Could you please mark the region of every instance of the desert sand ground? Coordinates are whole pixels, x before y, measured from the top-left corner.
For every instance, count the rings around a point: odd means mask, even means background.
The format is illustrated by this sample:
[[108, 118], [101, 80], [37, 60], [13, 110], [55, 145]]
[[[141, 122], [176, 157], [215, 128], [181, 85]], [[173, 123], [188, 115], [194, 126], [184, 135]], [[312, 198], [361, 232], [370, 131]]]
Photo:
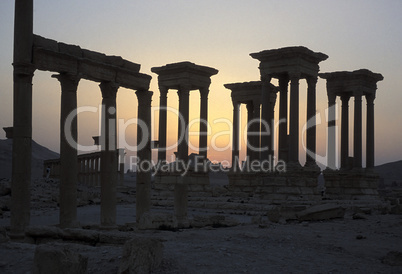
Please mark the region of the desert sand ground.
[[[218, 214], [228, 216], [238, 221], [239, 225], [231, 227], [207, 227], [173, 230], [138, 230], [135, 226], [135, 205], [130, 198], [133, 195], [125, 190], [125, 194], [120, 193], [121, 200], [117, 210], [117, 221], [120, 231], [111, 232], [117, 235], [157, 237], [163, 240], [164, 250], [162, 265], [156, 273], [294, 273], [306, 272], [311, 273], [402, 273], [402, 259], [388, 256], [389, 252], [402, 252], [402, 216], [387, 214], [375, 211], [370, 214], [360, 214], [358, 218], [353, 218], [353, 212], [348, 210], [343, 218], [325, 221], [305, 222], [297, 221], [274, 223], [263, 217], [259, 219], [254, 216], [229, 214], [221, 210], [213, 210], [189, 209], [189, 217], [196, 215]], [[87, 243], [55, 241], [68, 245], [74, 250], [88, 257], [88, 273], [117, 273], [122, 256], [122, 244], [102, 244], [92, 245]], [[58, 223], [57, 192], [57, 182], [40, 180], [33, 186], [31, 220], [31, 226], [53, 226]], [[16, 242], [5, 239], [0, 245], [0, 273], [31, 273], [36, 243]], [[100, 218], [100, 207], [96, 199], [96, 190], [80, 189], [88, 194], [85, 199], [93, 199], [78, 208], [78, 218], [84, 230], [96, 226]], [[3, 211], [0, 221], [4, 233], [9, 228], [10, 216], [4, 196], [2, 200]], [[157, 212], [171, 212], [172, 208], [152, 208]]]

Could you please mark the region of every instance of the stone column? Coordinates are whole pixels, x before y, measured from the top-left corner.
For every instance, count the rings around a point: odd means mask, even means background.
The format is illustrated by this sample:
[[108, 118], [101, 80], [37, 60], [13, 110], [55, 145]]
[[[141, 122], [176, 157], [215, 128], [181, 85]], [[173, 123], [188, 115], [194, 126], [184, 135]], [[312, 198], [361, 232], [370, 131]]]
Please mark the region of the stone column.
[[14, 51], [13, 64], [14, 68], [13, 105], [13, 143], [12, 166], [12, 179], [11, 190], [13, 194], [11, 197], [11, 218], [10, 237], [17, 238], [23, 238], [25, 229], [30, 224], [30, 193], [31, 171], [31, 162], [32, 118], [32, 82], [33, 74], [35, 69], [31, 63], [32, 57], [33, 33], [33, 0], [15, 0], [14, 33]]
[[189, 96], [190, 88], [185, 86], [180, 86], [180, 89], [178, 90], [179, 100], [179, 110], [180, 116], [179, 114], [178, 133], [178, 152], [177, 154], [180, 160], [187, 162], [188, 160], [188, 140], [189, 132], [188, 134], [189, 114]]
[[286, 162], [288, 161], [288, 149], [289, 149], [287, 137], [288, 127], [288, 109], [287, 107], [288, 101], [287, 97], [289, 80], [287, 75], [284, 75], [279, 78], [280, 97], [279, 116], [280, 121], [279, 128], [279, 159], [280, 159]]
[[354, 143], [353, 148], [354, 146], [354, 167], [357, 168], [361, 168], [362, 166], [362, 94], [358, 93], [354, 95], [355, 101], [354, 125]]
[[271, 145], [271, 134], [272, 130], [271, 126], [272, 118], [270, 110], [270, 102], [271, 90], [269, 84], [270, 86], [271, 77], [269, 76], [261, 76], [262, 92], [262, 118], [263, 124], [268, 125], [269, 125], [269, 129], [265, 128], [265, 125], [263, 131], [266, 132], [269, 130], [270, 134], [266, 136], [265, 134], [261, 135], [261, 146], [262, 150], [261, 155], [261, 160], [263, 161], [268, 159], [270, 154], [272, 143]]
[[336, 111], [335, 107], [336, 101], [336, 95], [332, 93], [328, 93], [328, 129], [327, 136], [328, 140], [327, 147], [327, 168], [334, 170], [336, 169], [336, 115]]
[[316, 166], [316, 116], [315, 118], [316, 112], [316, 89], [317, 77], [308, 77], [307, 80], [308, 89], [307, 90], [307, 130], [306, 134], [307, 140], [306, 166]]
[[[77, 179], [78, 177], [77, 162], [77, 87], [80, 79], [76, 76], [65, 74], [60, 74], [58, 75], [52, 75], [61, 83], [61, 104], [60, 127], [60, 162], [61, 166], [60, 175], [60, 186], [59, 190], [60, 200], [59, 202], [60, 206], [60, 227], [72, 227], [76, 225], [77, 217]], [[68, 120], [68, 116], [73, 116], [73, 120]]]
[[260, 112], [261, 114], [260, 106], [260, 102], [258, 101], [253, 101], [253, 119], [254, 121], [251, 128], [252, 130], [252, 146], [253, 146], [252, 150], [253, 150], [251, 155], [252, 155], [251, 159], [252, 161], [261, 159], [259, 155], [260, 151], [260, 120]]
[[374, 156], [375, 155], [374, 150], [375, 146], [374, 137], [374, 104], [375, 94], [369, 94], [371, 95], [366, 95], [367, 107], [367, 116], [366, 135], [367, 133], [366, 140], [366, 168], [370, 169], [374, 168], [375, 161]]
[[151, 104], [153, 92], [145, 90], [138, 90], [136, 93], [138, 100], [138, 119], [144, 122], [147, 127], [142, 127], [138, 123], [137, 132], [137, 144], [138, 148], [137, 155], [139, 162], [137, 168], [136, 195], [136, 221], [139, 222], [143, 214], [150, 211], [151, 203], [151, 162], [152, 158], [151, 147]]
[[117, 147], [116, 128], [116, 97], [119, 86], [115, 83], [111, 82], [102, 82], [100, 86], [103, 98], [102, 103], [103, 109], [101, 135], [101, 226], [106, 229], [116, 227], [116, 189], [118, 178], [117, 170], [118, 168], [118, 159], [116, 151]]
[[90, 171], [90, 162], [88, 158], [89, 157], [85, 157], [85, 185], [87, 185], [87, 187], [90, 183], [89, 179], [90, 179], [89, 175]]
[[341, 168], [347, 168], [348, 163], [349, 151], [349, 108], [348, 104], [350, 97], [349, 95], [342, 95], [341, 97], [342, 105], [341, 136]]
[[99, 186], [99, 164], [100, 158], [98, 157], [96, 157], [95, 162], [95, 186]]
[[201, 88], [200, 91], [200, 97], [201, 101], [200, 106], [200, 116], [201, 122], [200, 120], [199, 141], [199, 154], [203, 156], [205, 160], [206, 158], [207, 160], [207, 150], [208, 124], [208, 99], [209, 89], [207, 88]]
[[124, 185], [125, 167], [125, 153], [124, 149], [119, 149], [119, 185], [122, 186]]
[[253, 143], [252, 139], [253, 137], [251, 133], [253, 128], [252, 125], [251, 121], [252, 121], [254, 114], [253, 115], [254, 110], [253, 103], [251, 100], [249, 103], [248, 101], [246, 105], [247, 109], [247, 136], [246, 140], [247, 148], [247, 154], [246, 152], [247, 157], [246, 161], [247, 163], [251, 161], [253, 152], [251, 148], [252, 145], [253, 147]]
[[159, 116], [159, 143], [158, 156], [158, 160], [159, 162], [164, 161], [166, 161], [166, 145], [167, 141], [166, 137], [167, 131], [167, 98], [168, 88], [163, 86], [159, 86], [160, 93]]
[[239, 156], [239, 104], [237, 101], [233, 100], [233, 132], [232, 136], [233, 140], [232, 149], [232, 171], [237, 171], [239, 167], [239, 162], [238, 164]]
[[299, 154], [298, 150], [299, 146], [299, 84], [300, 74], [296, 73], [292, 73], [294, 74], [290, 74], [291, 85], [290, 90], [290, 141], [289, 162], [297, 164], [299, 163]]
[[270, 117], [273, 117], [271, 118], [270, 129], [271, 133], [270, 144], [270, 149], [269, 153], [271, 156], [271, 164], [274, 165], [274, 157], [273, 159], [275, 152], [275, 108], [276, 98], [276, 94], [275, 92], [271, 92], [270, 101]]

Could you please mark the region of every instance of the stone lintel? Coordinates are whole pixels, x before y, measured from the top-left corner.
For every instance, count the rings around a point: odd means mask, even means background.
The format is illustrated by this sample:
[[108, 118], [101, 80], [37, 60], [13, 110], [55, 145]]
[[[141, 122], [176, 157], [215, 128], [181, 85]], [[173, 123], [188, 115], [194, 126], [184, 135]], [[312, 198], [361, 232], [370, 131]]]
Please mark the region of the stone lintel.
[[218, 73], [218, 70], [210, 67], [202, 66], [189, 62], [181, 62], [177, 63], [174, 63], [159, 67], [154, 67], [150, 70], [158, 75], [158, 81], [160, 86], [168, 87], [166, 88], [171, 89], [178, 89], [182, 86], [186, 86], [193, 90], [204, 88], [208, 88], [211, 82], [210, 77]]
[[[261, 81], [249, 81], [251, 82], [234, 83], [224, 84], [224, 87], [231, 90], [231, 94], [233, 101], [241, 103], [245, 103], [248, 101], [252, 101], [254, 100], [261, 101], [262, 83]], [[280, 89], [269, 82], [269, 87], [271, 90], [271, 102], [275, 102], [276, 98], [276, 94]]]
[[78, 75], [82, 78], [96, 82], [109, 81], [117, 82], [123, 87], [136, 90], [143, 89], [149, 90], [150, 81], [152, 77], [148, 75], [140, 73], [140, 65], [126, 60], [118, 56], [108, 56], [102, 53], [79, 48], [79, 46], [62, 43], [36, 35], [34, 35], [33, 63], [37, 69], [61, 73], [68, 73]]
[[34, 48], [33, 53], [33, 64], [38, 70], [55, 72], [62, 73], [68, 73], [74, 75], [78, 74], [78, 63], [77, 58], [70, 55], [63, 54], [53, 51], [42, 48]]
[[377, 82], [384, 79], [382, 75], [378, 73], [374, 73], [369, 70], [365, 69], [360, 69], [352, 72], [346, 71], [341, 71], [326, 73], [321, 73], [318, 75], [322, 78], [327, 80], [327, 91], [338, 96], [347, 95], [352, 96], [356, 93], [360, 93], [366, 95], [375, 94], [377, 87]]
[[263, 51], [249, 54], [251, 57], [260, 61], [260, 65], [259, 68], [262, 75], [271, 75], [271, 77], [278, 78], [283, 74], [298, 73], [302, 79], [312, 76], [316, 77], [319, 70], [319, 62], [326, 60], [329, 56], [320, 52], [314, 52], [307, 48], [302, 46], [297, 46], [295, 47], [288, 47]]

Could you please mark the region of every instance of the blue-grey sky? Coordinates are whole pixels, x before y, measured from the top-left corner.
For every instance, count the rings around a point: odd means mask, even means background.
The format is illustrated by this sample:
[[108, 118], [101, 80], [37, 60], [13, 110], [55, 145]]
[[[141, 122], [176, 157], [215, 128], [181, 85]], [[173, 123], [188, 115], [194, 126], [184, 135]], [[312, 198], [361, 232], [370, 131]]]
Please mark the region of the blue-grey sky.
[[[329, 55], [328, 59], [320, 64], [321, 72], [366, 68], [383, 75], [385, 79], [378, 84], [377, 98], [375, 102], [376, 128], [376, 164], [402, 159], [402, 125], [401, 121], [402, 83], [402, 19], [400, 15], [402, 1], [344, 0], [335, 1], [313, 0], [300, 1], [234, 0], [186, 0], [117, 0], [113, 1], [99, 0], [35, 0], [34, 5], [34, 33], [49, 38], [112, 55], [119, 55], [128, 60], [141, 64], [141, 72], [152, 75], [151, 88], [154, 92], [153, 105], [157, 106], [159, 102], [156, 75], [150, 72], [151, 67], [187, 60], [219, 69], [219, 74], [212, 77], [209, 110], [210, 118], [223, 117], [232, 120], [232, 107], [229, 91], [222, 86], [226, 83], [259, 80], [258, 62], [250, 57], [249, 53], [282, 47], [300, 45]], [[34, 83], [33, 138], [41, 144], [58, 152], [59, 138], [60, 86], [47, 72], [35, 72]], [[1, 0], [0, 8], [0, 127], [12, 126], [12, 60], [14, 0]], [[118, 117], [126, 119], [135, 117], [137, 104], [135, 95], [132, 91], [121, 89], [118, 96]], [[97, 84], [81, 80], [78, 91], [78, 105], [99, 105], [101, 98]], [[89, 145], [92, 141], [91, 136], [98, 134], [97, 114], [86, 114], [79, 118], [79, 137], [81, 142]], [[327, 105], [325, 81], [320, 79], [317, 86], [317, 110], [323, 113]], [[318, 126], [318, 153], [325, 153], [325, 124]], [[199, 95], [194, 93], [191, 97], [190, 117], [197, 117], [199, 112]], [[300, 99], [301, 126], [305, 116], [305, 84], [301, 83]], [[216, 160], [230, 159], [230, 150], [220, 152], [209, 151], [209, 157]], [[177, 107], [177, 95], [173, 91], [169, 95], [169, 105]], [[223, 130], [217, 125], [212, 125], [212, 132]], [[131, 128], [127, 135], [134, 136], [135, 129]], [[353, 113], [353, 100], [350, 100], [351, 118]], [[169, 134], [173, 138], [176, 134], [173, 128]], [[0, 138], [5, 138], [5, 134], [1, 131]], [[305, 158], [301, 152], [301, 162]]]

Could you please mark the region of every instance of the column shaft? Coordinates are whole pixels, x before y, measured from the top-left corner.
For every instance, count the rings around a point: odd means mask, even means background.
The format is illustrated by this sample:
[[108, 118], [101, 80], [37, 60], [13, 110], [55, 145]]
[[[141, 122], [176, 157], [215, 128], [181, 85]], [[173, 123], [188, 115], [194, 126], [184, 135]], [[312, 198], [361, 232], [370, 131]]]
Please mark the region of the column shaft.
[[280, 96], [279, 117], [280, 121], [279, 128], [279, 159], [280, 159], [286, 162], [288, 161], [288, 152], [289, 148], [288, 139], [288, 107], [287, 109], [288, 101], [287, 97], [288, 91], [288, 86], [289, 80], [286, 75], [279, 78]]
[[190, 89], [187, 87], [180, 87], [178, 92], [179, 98], [179, 110], [180, 116], [179, 114], [178, 133], [178, 151], [177, 155], [181, 161], [188, 162], [188, 140], [189, 132], [188, 134], [189, 114], [189, 95]]
[[359, 168], [363, 167], [362, 166], [362, 95], [360, 94], [356, 94], [355, 97], [355, 103], [354, 124], [354, 167]]
[[262, 161], [269, 159], [271, 148], [271, 137], [272, 131], [271, 124], [272, 120], [270, 108], [271, 108], [270, 104], [270, 100], [271, 92], [270, 86], [271, 76], [261, 77], [262, 87], [262, 118], [261, 131], [264, 131], [264, 134], [261, 134], [261, 149], [262, 147], [261, 156]]
[[341, 134], [341, 168], [347, 168], [348, 163], [349, 151], [349, 108], [348, 104], [350, 96], [348, 95], [343, 95], [345, 96], [341, 96], [342, 103]]
[[251, 101], [247, 103], [247, 136], [246, 140], [247, 148], [247, 154], [246, 152], [247, 158], [247, 162], [251, 161], [253, 150], [252, 152], [253, 141], [252, 139], [253, 137], [251, 133], [253, 128], [251, 120], [252, 121], [254, 114], [254, 109], [252, 101]]
[[31, 171], [31, 156], [32, 150], [31, 146], [32, 134], [32, 80], [34, 69], [31, 64], [32, 56], [33, 34], [33, 0], [15, 0], [14, 33], [14, 51], [13, 64], [14, 68], [13, 103], [13, 143], [12, 166], [12, 179], [11, 190], [13, 194], [11, 197], [11, 218], [10, 237], [23, 238], [25, 229], [30, 224], [30, 193]]
[[270, 100], [270, 117], [273, 117], [271, 118], [270, 129], [271, 133], [270, 136], [270, 149], [269, 153], [271, 156], [271, 164], [274, 165], [274, 161], [273, 159], [275, 152], [275, 110], [276, 96], [277, 98], [276, 93], [272, 92], [271, 91]]
[[366, 135], [367, 133], [366, 142], [366, 168], [374, 168], [375, 160], [375, 145], [374, 138], [375, 140], [374, 131], [374, 104], [375, 94], [371, 94], [373, 95], [366, 95], [367, 105], [367, 116]]
[[[71, 227], [75, 225], [77, 220], [77, 179], [78, 177], [77, 162], [77, 90], [79, 78], [75, 76], [64, 74], [52, 76], [60, 81], [61, 87], [61, 104], [60, 127], [60, 190], [59, 188], [60, 194], [60, 227]], [[67, 118], [73, 116], [74, 118], [69, 122]]]
[[200, 108], [200, 116], [201, 122], [200, 120], [199, 141], [199, 154], [203, 156], [205, 160], [207, 157], [207, 153], [208, 121], [208, 96], [209, 90], [206, 88], [202, 88], [204, 89], [200, 89], [200, 95], [201, 99]]
[[159, 142], [158, 157], [158, 161], [166, 161], [166, 144], [167, 142], [166, 138], [167, 132], [167, 97], [168, 89], [165, 87], [161, 86], [159, 87], [160, 93], [160, 98], [159, 119]]
[[233, 132], [232, 136], [233, 140], [232, 149], [232, 169], [233, 171], [237, 171], [239, 167], [239, 162], [238, 164], [239, 156], [239, 103], [235, 101], [233, 101]]
[[100, 86], [103, 98], [102, 102], [103, 112], [102, 117], [101, 140], [101, 226], [105, 228], [111, 227], [115, 227], [116, 223], [116, 190], [118, 178], [118, 155], [116, 152], [117, 147], [116, 128], [116, 97], [118, 88], [117, 84], [110, 82], [102, 82]]
[[307, 130], [306, 134], [307, 140], [306, 165], [316, 165], [316, 116], [315, 118], [316, 112], [316, 89], [317, 77], [311, 77], [307, 79], [308, 88], [307, 91]]
[[298, 150], [299, 146], [299, 79], [300, 75], [294, 74], [296, 75], [291, 75], [290, 102], [290, 146], [289, 161], [294, 163], [298, 163], [299, 154]]
[[137, 155], [140, 160], [137, 167], [136, 196], [136, 221], [139, 222], [143, 214], [150, 211], [151, 203], [151, 178], [152, 174], [151, 165], [152, 156], [151, 149], [151, 104], [153, 92], [144, 90], [138, 90], [136, 93], [138, 100], [138, 119], [143, 121], [147, 127], [143, 128], [138, 123], [137, 132], [137, 142], [138, 150]]
[[336, 111], [335, 107], [336, 99], [336, 95], [332, 94], [333, 93], [328, 93], [328, 129], [327, 136], [328, 140], [327, 145], [327, 168], [329, 168], [335, 170], [336, 168], [336, 115]]
[[253, 116], [252, 133], [253, 133], [252, 140], [253, 140], [252, 145], [252, 161], [257, 160], [261, 159], [260, 158], [259, 154], [260, 154], [260, 117], [261, 111], [260, 106], [260, 102], [257, 101], [253, 101]]

